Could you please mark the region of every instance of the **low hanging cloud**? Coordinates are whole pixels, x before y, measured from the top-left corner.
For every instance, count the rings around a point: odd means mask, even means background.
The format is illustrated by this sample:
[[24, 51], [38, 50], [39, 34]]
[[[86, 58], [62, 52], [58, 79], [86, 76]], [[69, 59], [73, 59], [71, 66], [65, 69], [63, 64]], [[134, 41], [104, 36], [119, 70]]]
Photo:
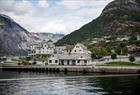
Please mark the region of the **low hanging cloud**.
[[100, 15], [103, 9], [109, 2], [114, 1], [112, 0], [61, 0], [55, 1], [57, 0], [36, 0], [37, 3], [34, 3], [29, 0], [23, 0], [19, 1], [15, 0], [0, 0], [0, 13], [10, 16], [12, 18], [30, 32], [44, 32], [57, 33], [61, 33], [68, 34], [80, 28], [80, 27], [96, 18]]

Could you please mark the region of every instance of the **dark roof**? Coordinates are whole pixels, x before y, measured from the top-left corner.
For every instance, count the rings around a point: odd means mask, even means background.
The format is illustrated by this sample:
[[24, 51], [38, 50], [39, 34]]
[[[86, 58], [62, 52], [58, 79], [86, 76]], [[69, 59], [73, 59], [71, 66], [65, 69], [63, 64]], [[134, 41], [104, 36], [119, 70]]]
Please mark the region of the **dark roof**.
[[66, 50], [71, 50], [75, 47], [72, 45], [67, 45], [65, 49]]

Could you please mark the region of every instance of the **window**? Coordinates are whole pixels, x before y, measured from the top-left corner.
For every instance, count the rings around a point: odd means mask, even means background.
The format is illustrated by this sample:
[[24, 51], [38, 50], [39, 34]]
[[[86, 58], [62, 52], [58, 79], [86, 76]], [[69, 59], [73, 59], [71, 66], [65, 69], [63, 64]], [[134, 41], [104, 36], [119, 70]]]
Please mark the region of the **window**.
[[78, 50], [81, 51], [81, 50], [82, 49]]
[[75, 51], [76, 53], [76, 50]]
[[80, 60], [78, 60], [77, 63], [80, 63]]
[[58, 63], [58, 60], [55, 60], [55, 63]]
[[61, 65], [64, 65], [64, 60], [61, 60]]
[[87, 60], [84, 60], [84, 63], [87, 63]]
[[75, 62], [75, 60], [72, 60], [72, 65], [76, 65]]
[[49, 63], [52, 63], [52, 60], [49, 60]]
[[69, 65], [69, 60], [67, 60], [67, 65]]
[[47, 47], [47, 44], [45, 44], [44, 47]]

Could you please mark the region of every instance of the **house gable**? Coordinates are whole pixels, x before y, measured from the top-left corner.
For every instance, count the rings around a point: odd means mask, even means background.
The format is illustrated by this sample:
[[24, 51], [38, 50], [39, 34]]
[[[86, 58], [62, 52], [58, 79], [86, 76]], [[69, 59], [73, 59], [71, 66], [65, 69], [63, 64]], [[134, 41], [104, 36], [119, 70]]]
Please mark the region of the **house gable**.
[[89, 52], [85, 50], [87, 50], [85, 46], [79, 43], [77, 43], [72, 50], [71, 53], [86, 53]]

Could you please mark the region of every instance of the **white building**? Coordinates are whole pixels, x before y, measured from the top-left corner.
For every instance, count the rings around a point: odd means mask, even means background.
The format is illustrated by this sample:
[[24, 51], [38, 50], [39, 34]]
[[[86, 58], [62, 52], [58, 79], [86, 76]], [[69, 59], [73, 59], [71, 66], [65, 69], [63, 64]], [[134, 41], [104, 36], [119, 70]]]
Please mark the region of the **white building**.
[[82, 44], [80, 43], [75, 44], [77, 45], [72, 45], [62, 46], [56, 47], [55, 51], [56, 49], [56, 53], [57, 52], [61, 53], [60, 52], [63, 54], [82, 54], [82, 53], [86, 54], [90, 54], [91, 52], [86, 48], [88, 47], [86, 47]]
[[34, 58], [35, 56], [36, 58], [43, 57], [47, 57], [51, 56], [54, 52], [55, 47], [51, 41], [47, 41], [49, 42], [43, 42], [36, 44], [31, 45], [28, 51], [30, 51], [28, 53], [30, 54], [28, 55]]
[[91, 52], [86, 48], [88, 47], [86, 47], [82, 44], [81, 43], [77, 43], [73, 48], [71, 51], [71, 54], [91, 54]]
[[48, 63], [50, 65], [89, 65], [89, 64], [91, 61], [91, 56], [88, 54], [53, 54], [50, 58], [49, 56]]
[[79, 43], [78, 43], [74, 46], [66, 46], [63, 53], [61, 53], [53, 54], [50, 58], [49, 56], [48, 63], [50, 65], [88, 65], [91, 61], [91, 53], [87, 48], [87, 46], [86, 48], [83, 44]]

